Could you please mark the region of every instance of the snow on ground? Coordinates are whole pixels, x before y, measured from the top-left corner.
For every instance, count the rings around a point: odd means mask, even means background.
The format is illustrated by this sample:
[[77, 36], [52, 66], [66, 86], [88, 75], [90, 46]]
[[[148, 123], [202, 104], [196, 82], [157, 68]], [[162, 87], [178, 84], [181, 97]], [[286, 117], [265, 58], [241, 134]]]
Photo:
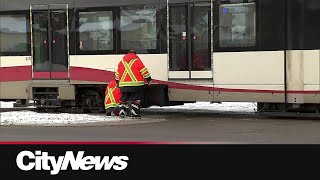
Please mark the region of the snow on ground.
[[[33, 125], [52, 126], [56, 126], [77, 125], [91, 123], [110, 122], [119, 121], [123, 121], [116, 117], [108, 117], [104, 115], [79, 114], [57, 113], [39, 113], [31, 111], [13, 111], [9, 112], [0, 112], [0, 125]], [[199, 102], [194, 103], [187, 103], [183, 105], [175, 106], [160, 107], [156, 106], [151, 106], [149, 110], [164, 111], [199, 111], [203, 110], [207, 111], [236, 112], [255, 112], [256, 106], [254, 103], [236, 103], [226, 102], [218, 104], [219, 103]], [[15, 102], [6, 102], [0, 101], [0, 108], [12, 108]]]
[[10, 102], [0, 101], [0, 108], [12, 108], [14, 103], [16, 102], [8, 101]]
[[0, 112], [1, 116], [0, 114], [1, 125], [33, 125], [54, 126], [77, 125], [81, 124], [96, 123], [103, 122], [119, 120], [118, 119], [117, 117], [108, 117], [104, 115], [96, 115], [82, 114], [54, 113], [39, 113], [31, 111], [14, 111], [10, 112]]
[[[33, 125], [54, 126], [77, 125], [82, 124], [95, 123], [113, 121], [117, 121], [120, 120], [116, 117], [108, 117], [102, 114], [100, 115], [80, 114], [58, 113], [39, 113], [31, 111], [24, 110], [22, 111], [0, 112], [0, 125]], [[15, 102], [10, 102], [0, 101], [0, 108], [13, 108]], [[33, 107], [32, 105], [27, 107]]]
[[[14, 107], [14, 103], [17, 103], [14, 101], [0, 101], [0, 108], [13, 108]], [[30, 107], [35, 107], [33, 105], [29, 105], [31, 106], [27, 106]], [[29, 103], [33, 103], [33, 101], [29, 101]]]
[[184, 105], [172, 106], [162, 107], [154, 106], [150, 107], [150, 109], [165, 110], [170, 110], [170, 111], [174, 110], [178, 110], [195, 111], [200, 110], [211, 111], [209, 110], [215, 111], [234, 112], [244, 112], [248, 113], [251, 112], [255, 112], [256, 108], [256, 104], [251, 102], [229, 102], [217, 103], [201, 102], [197, 102], [195, 103], [185, 103]]

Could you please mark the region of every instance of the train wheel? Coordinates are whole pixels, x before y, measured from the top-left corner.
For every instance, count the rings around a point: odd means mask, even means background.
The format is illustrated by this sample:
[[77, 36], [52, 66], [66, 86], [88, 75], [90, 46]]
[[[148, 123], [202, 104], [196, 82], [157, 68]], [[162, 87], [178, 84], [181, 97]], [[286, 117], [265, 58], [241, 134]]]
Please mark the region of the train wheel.
[[84, 90], [81, 94], [80, 106], [82, 107], [84, 112], [82, 113], [99, 113], [101, 108], [103, 108], [103, 103], [101, 102], [101, 98], [98, 92], [94, 90], [90, 89], [86, 90]]

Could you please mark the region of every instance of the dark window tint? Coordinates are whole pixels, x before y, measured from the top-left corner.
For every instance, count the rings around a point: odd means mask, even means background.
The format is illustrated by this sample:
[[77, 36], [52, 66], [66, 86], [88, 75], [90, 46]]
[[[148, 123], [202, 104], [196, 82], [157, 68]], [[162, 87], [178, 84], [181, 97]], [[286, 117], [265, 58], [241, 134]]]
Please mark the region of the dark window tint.
[[219, 5], [219, 47], [251, 47], [256, 45], [256, 7], [254, 2], [250, 3], [226, 4]]
[[158, 36], [157, 27], [157, 9], [156, 5], [134, 5], [130, 6], [120, 7], [120, 20], [121, 42], [121, 49], [124, 50], [132, 49], [157, 50], [157, 34]]
[[79, 47], [80, 51], [86, 51], [109, 50], [113, 50], [113, 15], [112, 11], [98, 11], [96, 12], [80, 12], [79, 15], [79, 38], [80, 42], [79, 43]]
[[[285, 46], [285, 11], [286, 13], [285, 4], [285, 0], [260, 0], [259, 3], [259, 16], [259, 29], [258, 27], [259, 37], [258, 41], [259, 43], [258, 50], [283, 50]], [[271, 10], [272, 8], [272, 12], [271, 14]]]
[[319, 21], [320, 17], [320, 0], [303, 0], [305, 1], [297, 0], [291, 0], [287, 2], [287, 14], [288, 32], [287, 37], [288, 49], [292, 50], [303, 49], [320, 49], [319, 37], [320, 39], [320, 25]]
[[170, 65], [169, 63], [170, 70], [177, 71], [179, 70], [184, 71], [188, 70], [187, 47], [187, 38], [186, 40], [187, 32], [186, 34], [187, 28], [187, 6], [182, 5], [182, 6], [177, 5], [175, 6], [171, 6], [170, 9], [170, 26], [169, 24], [170, 36]]
[[0, 42], [1, 52], [7, 53], [11, 53], [18, 52], [16, 53], [23, 52], [27, 52], [27, 48], [28, 44], [27, 39], [27, 20], [26, 15], [0, 15]]
[[320, 1], [318, 0], [307, 0], [303, 2], [305, 3], [304, 7], [304, 25], [303, 23], [304, 31], [304, 49], [319, 49], [320, 47]]

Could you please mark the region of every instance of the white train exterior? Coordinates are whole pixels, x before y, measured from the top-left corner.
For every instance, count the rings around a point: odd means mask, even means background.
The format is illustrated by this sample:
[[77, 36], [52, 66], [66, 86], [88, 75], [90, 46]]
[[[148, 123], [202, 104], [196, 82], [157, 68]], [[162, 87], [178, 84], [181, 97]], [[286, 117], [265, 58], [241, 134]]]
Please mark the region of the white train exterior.
[[198, 101], [217, 102], [258, 102], [258, 110], [290, 111], [295, 110], [304, 110], [316, 112], [320, 111], [320, 27], [320, 2], [316, 0], [158, 0], [32, 0], [26, 1], [14, 0], [2, 0], [0, 6], [0, 36], [1, 40], [0, 73], [0, 100], [35, 100], [38, 107], [79, 107], [97, 110], [103, 106], [104, 88], [114, 75], [118, 63], [129, 49], [136, 49], [141, 59], [149, 70], [153, 79], [152, 85], [145, 88], [146, 92], [144, 106], [157, 105], [164, 106]]

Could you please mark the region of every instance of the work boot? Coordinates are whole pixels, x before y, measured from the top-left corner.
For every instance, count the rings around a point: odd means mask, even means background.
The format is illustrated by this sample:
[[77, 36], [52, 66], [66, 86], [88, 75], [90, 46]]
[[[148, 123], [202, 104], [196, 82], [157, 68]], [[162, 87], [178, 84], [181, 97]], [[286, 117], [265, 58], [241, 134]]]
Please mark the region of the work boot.
[[125, 118], [126, 114], [124, 110], [120, 110], [119, 117], [121, 118]]
[[132, 102], [131, 104], [131, 108], [129, 108], [130, 110], [130, 118], [133, 119], [141, 119], [140, 110], [140, 104], [139, 104], [136, 102]]
[[125, 118], [126, 114], [127, 116], [126, 109], [126, 104], [122, 102], [119, 104], [120, 113], [119, 111], [119, 117], [121, 118]]

